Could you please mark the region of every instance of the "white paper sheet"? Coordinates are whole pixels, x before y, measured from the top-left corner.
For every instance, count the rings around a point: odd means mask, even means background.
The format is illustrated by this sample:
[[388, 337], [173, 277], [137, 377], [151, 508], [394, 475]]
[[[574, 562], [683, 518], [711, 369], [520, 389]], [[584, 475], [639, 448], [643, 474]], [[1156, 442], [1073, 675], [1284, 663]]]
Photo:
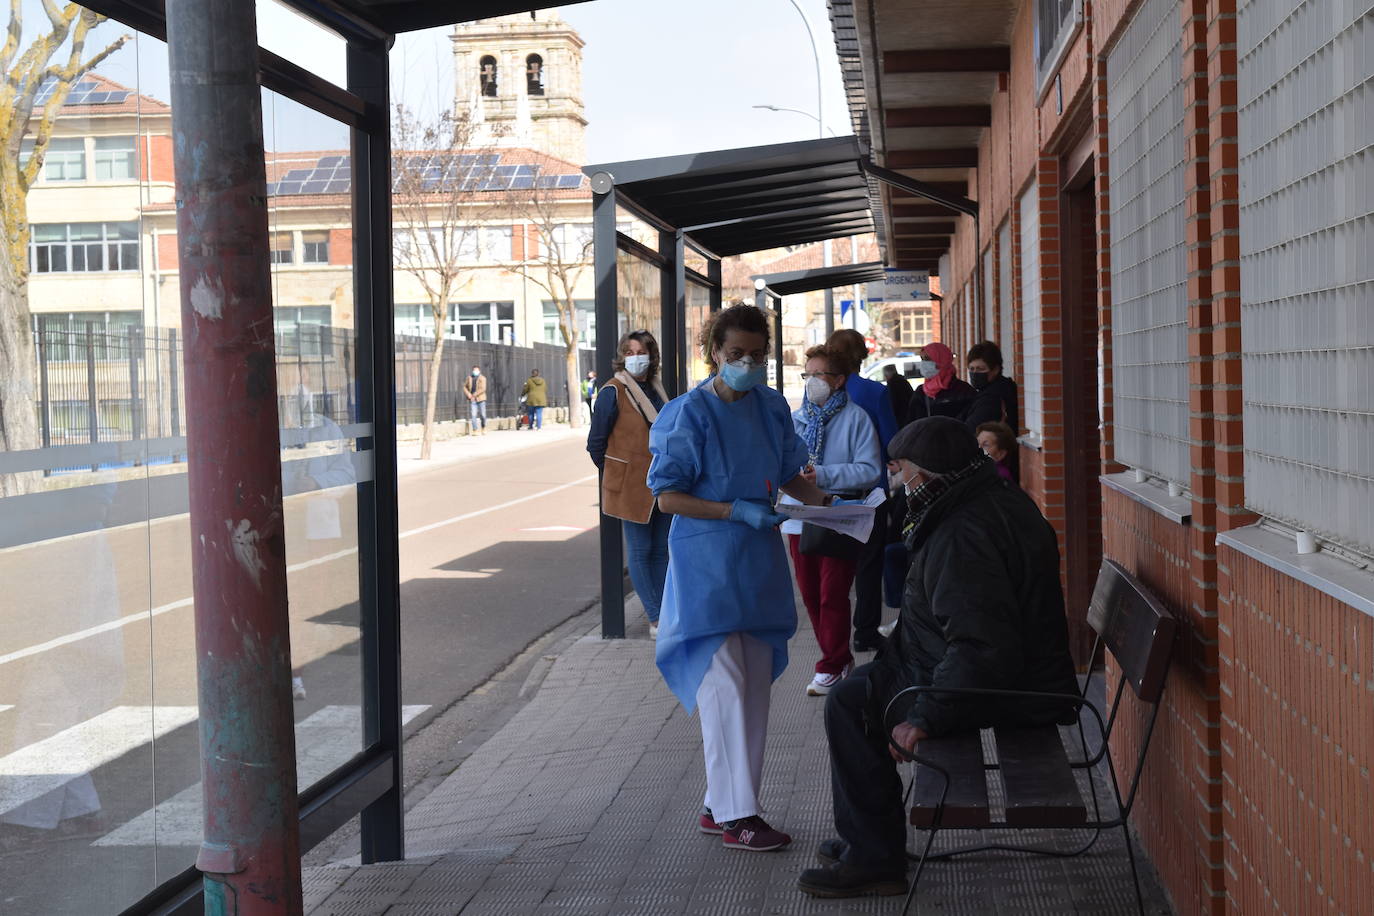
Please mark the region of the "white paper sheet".
[[861, 542], [866, 542], [871, 534], [874, 522], [874, 509], [885, 501], [887, 495], [879, 488], [875, 488], [861, 504], [848, 504], [833, 506], [814, 506], [783, 504], [776, 505], [776, 511], [791, 518], [824, 527], [852, 537]]

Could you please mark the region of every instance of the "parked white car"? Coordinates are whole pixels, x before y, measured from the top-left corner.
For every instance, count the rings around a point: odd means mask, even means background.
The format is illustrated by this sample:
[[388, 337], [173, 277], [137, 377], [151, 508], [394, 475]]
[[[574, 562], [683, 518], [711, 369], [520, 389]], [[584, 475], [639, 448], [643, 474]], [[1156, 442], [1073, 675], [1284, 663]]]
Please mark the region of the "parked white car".
[[884, 368], [889, 365], [895, 366], [899, 374], [908, 379], [920, 379], [920, 374], [917, 368], [919, 359], [916, 355], [885, 358], [876, 362], [862, 372], [864, 377], [879, 382], [885, 381], [884, 374]]

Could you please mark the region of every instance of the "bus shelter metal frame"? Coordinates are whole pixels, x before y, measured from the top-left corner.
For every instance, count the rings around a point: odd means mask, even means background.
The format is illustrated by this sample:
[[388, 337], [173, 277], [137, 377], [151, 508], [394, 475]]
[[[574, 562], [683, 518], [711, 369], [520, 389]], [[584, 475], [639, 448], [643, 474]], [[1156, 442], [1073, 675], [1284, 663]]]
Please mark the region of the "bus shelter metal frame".
[[[856, 138], [851, 136], [590, 166], [582, 170], [590, 177], [593, 194], [593, 230], [596, 321], [598, 329], [618, 329], [620, 308], [618, 254], [625, 251], [661, 270], [660, 319], [665, 387], [671, 397], [686, 391], [690, 342], [685, 339], [688, 279], [709, 289], [712, 313], [722, 306], [722, 257], [873, 232], [864, 154]], [[599, 517], [602, 636], [608, 639], [625, 637], [625, 563], [621, 520], [603, 514]], [[781, 300], [760, 289], [755, 299], [773, 320], [777, 382], [783, 383]], [[617, 230], [621, 210], [659, 231], [659, 246], [656, 252]], [[596, 339], [597, 378], [610, 378], [620, 335], [603, 330]], [[686, 264], [689, 247], [706, 259], [705, 275], [691, 270]]]

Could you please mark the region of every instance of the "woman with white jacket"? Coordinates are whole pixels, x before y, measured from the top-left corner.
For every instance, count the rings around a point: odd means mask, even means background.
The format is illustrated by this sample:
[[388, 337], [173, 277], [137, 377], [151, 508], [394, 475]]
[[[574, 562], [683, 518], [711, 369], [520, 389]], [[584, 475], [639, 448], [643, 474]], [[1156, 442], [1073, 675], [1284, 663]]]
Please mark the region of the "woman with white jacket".
[[[801, 475], [827, 493], [860, 498], [882, 481], [883, 469], [878, 435], [865, 410], [850, 401], [844, 387], [847, 378], [845, 357], [820, 345], [807, 351], [805, 369], [806, 398], [801, 408], [792, 413], [798, 438], [806, 445], [809, 460]], [[783, 524], [798, 584], [822, 653], [813, 678], [806, 688], [807, 695], [823, 696], [846, 675], [854, 660], [850, 648], [851, 607], [848, 595], [856, 573], [859, 543], [848, 557], [803, 553], [802, 522], [790, 521]], [[784, 494], [781, 503], [797, 502]]]

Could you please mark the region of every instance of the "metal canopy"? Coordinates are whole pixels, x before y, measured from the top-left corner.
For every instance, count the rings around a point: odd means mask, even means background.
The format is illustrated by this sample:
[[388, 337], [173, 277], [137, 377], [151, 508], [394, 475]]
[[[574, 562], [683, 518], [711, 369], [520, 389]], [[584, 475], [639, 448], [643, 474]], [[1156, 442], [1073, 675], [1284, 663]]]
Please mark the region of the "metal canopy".
[[[546, 8], [530, 0], [417, 0], [285, 0], [288, 4], [316, 20], [345, 32], [365, 30], [388, 35]], [[564, 0], [563, 6], [586, 0]]]
[[[860, 164], [861, 153], [857, 138], [853, 136], [587, 166], [582, 171], [593, 178], [593, 187], [614, 187], [618, 196], [689, 237], [719, 257], [872, 232], [867, 180]], [[610, 176], [599, 184], [598, 175]]]
[[764, 280], [765, 288], [780, 296], [785, 296], [855, 284], [882, 281], [885, 276], [885, 265], [881, 261], [858, 264], [848, 264], [825, 268], [818, 268], [769, 274], [754, 275], [751, 279], [755, 281]]

